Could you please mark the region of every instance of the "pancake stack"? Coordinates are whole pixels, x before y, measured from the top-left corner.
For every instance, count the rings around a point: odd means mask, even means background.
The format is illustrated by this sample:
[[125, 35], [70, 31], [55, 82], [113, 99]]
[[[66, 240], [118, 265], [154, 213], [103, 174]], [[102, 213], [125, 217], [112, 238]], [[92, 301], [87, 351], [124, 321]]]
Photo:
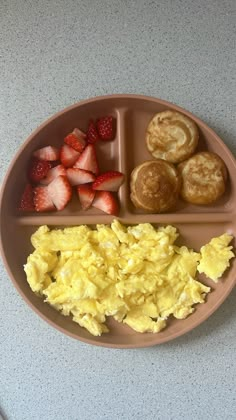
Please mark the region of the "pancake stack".
[[152, 212], [159, 213], [167, 211], [175, 207], [179, 194], [181, 183], [179, 174], [175, 167], [170, 163], [160, 159], [155, 160], [146, 161], [134, 169], [131, 175], [131, 199], [135, 207], [143, 209], [148, 212]]
[[156, 114], [150, 122], [147, 129], [146, 136], [146, 143], [148, 149], [154, 158], [160, 158], [172, 163], [177, 163], [186, 159], [192, 155], [197, 147], [199, 136], [198, 129], [195, 123], [188, 117], [178, 112], [170, 111], [165, 111]]
[[225, 187], [227, 178], [227, 170], [225, 164], [219, 156], [213, 153], [207, 152], [202, 152], [194, 155], [192, 157], [178, 165], [178, 170], [182, 177], [181, 195], [184, 200], [190, 203], [202, 205], [210, 204], [216, 201], [220, 197], [222, 196], [225, 191]]

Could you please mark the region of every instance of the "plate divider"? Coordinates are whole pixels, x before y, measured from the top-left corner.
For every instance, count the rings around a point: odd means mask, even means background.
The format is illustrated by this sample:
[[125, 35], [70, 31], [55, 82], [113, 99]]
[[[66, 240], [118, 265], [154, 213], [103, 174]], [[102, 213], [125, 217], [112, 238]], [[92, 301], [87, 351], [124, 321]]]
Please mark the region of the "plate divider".
[[[96, 214], [96, 224], [110, 224], [115, 219], [119, 219], [121, 223], [128, 224], [148, 223], [159, 224], [174, 224], [179, 223], [183, 224], [220, 223], [224, 223], [231, 222], [236, 219], [235, 215], [227, 213], [211, 213], [201, 214], [200, 218], [198, 214], [147, 214], [136, 214], [135, 216], [131, 213], [126, 212], [125, 217], [118, 217], [111, 215], [102, 214], [100, 215]], [[54, 226], [65, 225], [72, 226], [84, 224], [94, 225], [94, 214], [86, 215], [54, 215], [41, 215], [40, 217], [37, 215], [19, 217], [14, 221], [19, 225], [25, 226], [32, 225], [38, 226], [43, 225], [49, 225]]]
[[126, 143], [125, 145], [126, 137], [125, 132], [126, 118], [127, 108], [123, 107], [118, 109], [117, 110], [117, 133], [118, 141], [119, 163], [119, 171], [123, 173], [125, 176], [125, 180], [121, 187], [120, 187], [118, 195], [119, 195], [119, 199], [121, 204], [121, 216], [126, 211], [127, 205], [127, 193], [129, 186], [129, 180], [127, 175], [126, 152]]

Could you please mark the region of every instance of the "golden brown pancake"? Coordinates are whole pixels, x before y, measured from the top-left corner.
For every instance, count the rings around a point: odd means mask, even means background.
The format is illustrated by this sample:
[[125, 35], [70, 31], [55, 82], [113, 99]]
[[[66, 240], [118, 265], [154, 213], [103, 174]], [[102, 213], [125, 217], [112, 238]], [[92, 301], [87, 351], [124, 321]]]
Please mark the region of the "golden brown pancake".
[[176, 204], [181, 184], [180, 179], [181, 179], [175, 167], [170, 163], [160, 159], [147, 161], [134, 168], [131, 174], [130, 189], [131, 187], [131, 199], [135, 207], [142, 209], [148, 212], [160, 213], [165, 212], [173, 208]]
[[182, 177], [181, 195], [184, 200], [191, 203], [204, 205], [212, 203], [218, 199], [225, 191], [225, 185], [227, 178], [227, 170], [225, 164], [219, 156], [213, 153], [207, 152], [202, 152], [196, 154], [187, 160], [178, 165], [178, 169]]
[[158, 158], [166, 160], [173, 163], [178, 163], [190, 157], [194, 152], [197, 146], [199, 135], [197, 126], [190, 118], [178, 112], [168, 110], [156, 114], [149, 123], [146, 134], [146, 140], [147, 148], [154, 158]]

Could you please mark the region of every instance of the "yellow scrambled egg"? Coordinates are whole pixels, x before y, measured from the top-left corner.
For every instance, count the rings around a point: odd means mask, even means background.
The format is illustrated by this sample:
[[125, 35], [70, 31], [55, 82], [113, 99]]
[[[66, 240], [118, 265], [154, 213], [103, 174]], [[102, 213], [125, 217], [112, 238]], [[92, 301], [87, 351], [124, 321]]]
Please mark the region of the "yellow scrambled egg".
[[232, 251], [233, 246], [228, 246], [232, 239], [232, 236], [228, 234], [224, 234], [217, 238], [214, 238], [206, 245], [202, 247], [200, 251], [201, 253], [201, 258], [200, 262], [198, 266], [198, 273], [204, 273], [210, 278], [214, 281], [217, 282], [224, 272], [229, 266], [229, 260], [234, 257], [234, 253]]
[[97, 225], [96, 229], [91, 229], [87, 226], [70, 227], [63, 229], [50, 229], [46, 226], [42, 226], [32, 235], [31, 240], [35, 250], [28, 258], [24, 267], [30, 287], [36, 293], [43, 296], [47, 302], [64, 315], [72, 315], [74, 321], [97, 337], [108, 330], [105, 317], [112, 316], [119, 322], [123, 322], [138, 332], [158, 332], [164, 328], [170, 315], [180, 319], [185, 318], [194, 311], [194, 304], [203, 303], [210, 288], [196, 280], [197, 270], [212, 274], [208, 267], [213, 266], [212, 259], [219, 261], [219, 253], [222, 257], [218, 267], [220, 272], [228, 266], [228, 261], [232, 256], [232, 251], [226, 251], [228, 244], [232, 237], [227, 236], [227, 240], [221, 237], [213, 239], [206, 247], [201, 249], [202, 255], [184, 246], [179, 247], [174, 244], [178, 234], [175, 228], [171, 226], [155, 228], [148, 223], [125, 227], [117, 219], [110, 225]]

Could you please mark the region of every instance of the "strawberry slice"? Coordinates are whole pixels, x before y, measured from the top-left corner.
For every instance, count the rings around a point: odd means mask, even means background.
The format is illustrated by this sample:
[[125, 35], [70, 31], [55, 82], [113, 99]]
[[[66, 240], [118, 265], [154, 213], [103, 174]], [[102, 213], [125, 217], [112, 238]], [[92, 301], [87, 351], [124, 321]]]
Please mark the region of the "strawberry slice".
[[95, 149], [94, 145], [90, 144], [88, 144], [79, 157], [76, 161], [74, 165], [75, 168], [79, 168], [84, 170], [89, 171], [97, 175], [99, 171], [98, 166]]
[[47, 187], [49, 195], [54, 205], [56, 206], [57, 210], [61, 210], [64, 209], [67, 204], [70, 200], [72, 196], [72, 188], [66, 176], [62, 176], [60, 175], [51, 182]]
[[118, 215], [119, 210], [119, 206], [117, 201], [115, 197], [113, 196], [111, 192], [105, 191], [97, 191], [94, 199], [92, 205], [94, 207], [101, 210], [107, 214]]
[[61, 148], [60, 154], [60, 158], [62, 165], [66, 167], [70, 167], [74, 165], [80, 155], [80, 153], [71, 147], [65, 144]]
[[88, 143], [92, 143], [90, 144], [96, 143], [99, 139], [99, 137], [96, 126], [93, 120], [90, 120], [87, 132], [87, 139]]
[[59, 159], [59, 149], [55, 147], [49, 146], [47, 146], [37, 150], [32, 155], [39, 159], [49, 161], [54, 161]]
[[86, 134], [81, 130], [77, 128], [75, 128], [72, 133], [76, 135], [75, 136], [78, 138], [81, 138], [85, 140], [86, 140]]
[[79, 152], [82, 152], [85, 147], [86, 143], [85, 139], [81, 137], [77, 137], [75, 133], [74, 132], [69, 134], [64, 138], [64, 142], [68, 145], [74, 149]]
[[28, 176], [30, 180], [31, 181], [35, 183], [36, 183], [42, 180], [46, 176], [48, 172], [51, 168], [51, 163], [44, 160], [40, 160], [36, 158], [33, 158], [30, 163], [28, 172]]
[[95, 180], [95, 176], [91, 172], [87, 171], [77, 168], [68, 168], [66, 171], [67, 177], [71, 185], [72, 186], [89, 183], [94, 181]]
[[97, 124], [97, 128], [99, 136], [102, 139], [100, 140], [108, 141], [113, 139], [114, 137], [114, 131], [113, 124], [114, 126], [114, 121], [112, 116], [106, 116], [99, 119], [98, 118]]
[[93, 190], [91, 185], [80, 185], [78, 186], [77, 187], [77, 193], [83, 210], [86, 210], [91, 207], [93, 201], [95, 196], [95, 191]]
[[25, 186], [25, 188], [21, 197], [20, 203], [19, 210], [26, 211], [33, 211], [35, 210], [33, 198], [34, 197], [33, 190], [33, 189], [30, 183]]
[[47, 185], [52, 182], [52, 180], [56, 178], [57, 176], [62, 175], [66, 176], [66, 171], [65, 167], [61, 164], [58, 165], [52, 168], [48, 171], [47, 176], [40, 181], [41, 184], [43, 185]]
[[114, 191], [118, 191], [119, 188], [124, 181], [124, 174], [120, 172], [116, 171], [108, 171], [104, 173], [99, 175], [94, 182], [92, 186], [93, 189], [95, 190]]
[[48, 191], [48, 188], [43, 186], [37, 186], [39, 187], [35, 187], [33, 191], [34, 193], [34, 199], [35, 210], [38, 212], [51, 211], [55, 210], [55, 206], [54, 206], [51, 198]]

